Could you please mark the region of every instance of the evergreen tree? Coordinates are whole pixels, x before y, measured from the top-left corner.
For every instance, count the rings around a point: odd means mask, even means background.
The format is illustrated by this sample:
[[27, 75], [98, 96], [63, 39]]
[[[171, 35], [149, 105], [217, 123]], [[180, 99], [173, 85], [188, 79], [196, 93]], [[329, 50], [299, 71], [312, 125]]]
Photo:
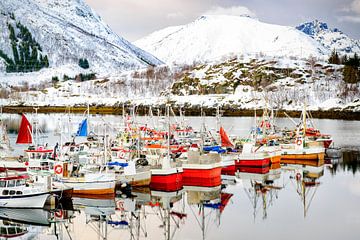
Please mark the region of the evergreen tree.
[[89, 63], [87, 59], [86, 58], [84, 59], [80, 58], [82, 59], [79, 59], [78, 65], [82, 68], [84, 69], [88, 69], [89, 67]]
[[340, 58], [336, 50], [334, 49], [331, 54], [328, 60], [329, 63], [332, 64], [340, 64]]

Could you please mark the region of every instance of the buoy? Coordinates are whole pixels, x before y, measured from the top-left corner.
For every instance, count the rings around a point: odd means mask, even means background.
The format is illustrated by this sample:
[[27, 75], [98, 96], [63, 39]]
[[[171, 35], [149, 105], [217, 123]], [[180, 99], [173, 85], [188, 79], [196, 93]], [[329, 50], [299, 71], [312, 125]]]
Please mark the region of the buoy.
[[301, 175], [302, 174], [298, 173], [296, 175], [296, 180], [300, 180], [301, 179]]
[[62, 174], [63, 170], [62, 166], [59, 164], [57, 165], [55, 165], [54, 170], [55, 173], [58, 174]]
[[300, 146], [301, 144], [302, 146], [302, 140], [300, 139], [296, 141], [296, 144]]

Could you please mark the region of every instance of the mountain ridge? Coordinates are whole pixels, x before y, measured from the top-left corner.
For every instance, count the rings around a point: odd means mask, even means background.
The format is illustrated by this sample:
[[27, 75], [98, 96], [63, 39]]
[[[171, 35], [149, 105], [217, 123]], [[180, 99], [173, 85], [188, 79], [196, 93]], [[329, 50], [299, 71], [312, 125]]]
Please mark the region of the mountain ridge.
[[329, 53], [329, 50], [325, 48], [315, 40], [293, 27], [264, 23], [255, 18], [223, 15], [203, 15], [192, 22], [184, 25], [168, 27], [157, 31], [134, 42], [134, 44], [151, 53], [167, 63], [183, 63], [190, 64], [193, 62], [201, 62], [210, 61], [230, 54], [261, 54], [279, 56], [293, 56], [301, 58], [305, 58], [311, 55], [321, 57]]
[[[41, 45], [43, 50], [49, 57], [50, 67], [59, 67], [69, 64], [76, 68], [79, 58], [88, 58], [91, 71], [98, 72], [117, 72], [162, 64], [160, 60], [148, 53], [132, 44], [111, 30], [109, 26], [82, 0], [55, 0], [50, 2], [42, 0], [4, 0], [0, 2], [1, 15], [0, 13], [0, 28], [5, 29], [7, 23], [11, 20], [10, 16], [13, 15], [16, 22], [19, 22], [28, 28], [36, 40]], [[6, 30], [3, 30], [1, 38], [5, 40], [0, 42], [0, 48], [6, 53], [11, 56], [11, 44], [7, 39], [9, 35]], [[0, 61], [4, 67], [4, 63], [0, 57]]]

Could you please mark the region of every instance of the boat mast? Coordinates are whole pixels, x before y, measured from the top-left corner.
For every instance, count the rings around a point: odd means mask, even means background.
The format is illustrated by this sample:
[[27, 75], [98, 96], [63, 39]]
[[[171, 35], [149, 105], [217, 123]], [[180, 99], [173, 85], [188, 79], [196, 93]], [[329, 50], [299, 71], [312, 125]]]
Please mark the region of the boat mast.
[[221, 107], [217, 106], [216, 116], [216, 120], [218, 135], [217, 134], [218, 138], [217, 141], [220, 146], [221, 144], [221, 140], [220, 131], [221, 125], [220, 112], [220, 108]]
[[167, 141], [167, 156], [163, 158], [162, 169], [169, 169], [170, 167], [170, 162], [171, 158], [170, 151], [170, 137], [171, 133], [170, 124], [170, 105], [168, 104], [166, 105], [167, 117], [168, 132]]
[[[38, 121], [37, 116], [39, 107], [38, 109], [38, 107], [34, 107], [35, 113], [35, 118], [33, 122], [35, 126], [35, 139], [33, 141], [35, 142], [33, 142], [35, 147], [37, 147], [37, 145], [39, 142], [38, 127]], [[34, 137], [33, 133], [32, 131], [32, 134]], [[33, 129], [32, 130], [33, 132]]]

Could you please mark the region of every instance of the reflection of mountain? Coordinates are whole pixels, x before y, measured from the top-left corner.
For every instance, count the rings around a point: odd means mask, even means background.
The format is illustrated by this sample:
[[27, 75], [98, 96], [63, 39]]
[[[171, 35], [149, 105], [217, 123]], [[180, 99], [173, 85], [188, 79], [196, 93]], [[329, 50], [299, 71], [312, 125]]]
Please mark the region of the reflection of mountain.
[[355, 174], [360, 171], [360, 153], [359, 151], [349, 150], [343, 150], [341, 154], [341, 158], [331, 159], [332, 158], [328, 159], [327, 158], [328, 168], [332, 175], [334, 175], [338, 172], [343, 171], [349, 171]]
[[351, 171], [354, 175], [356, 172], [360, 172], [360, 152], [356, 151], [345, 151], [347, 152], [343, 152], [343, 157], [341, 162], [340, 160], [340, 165], [341, 165], [343, 170]]

